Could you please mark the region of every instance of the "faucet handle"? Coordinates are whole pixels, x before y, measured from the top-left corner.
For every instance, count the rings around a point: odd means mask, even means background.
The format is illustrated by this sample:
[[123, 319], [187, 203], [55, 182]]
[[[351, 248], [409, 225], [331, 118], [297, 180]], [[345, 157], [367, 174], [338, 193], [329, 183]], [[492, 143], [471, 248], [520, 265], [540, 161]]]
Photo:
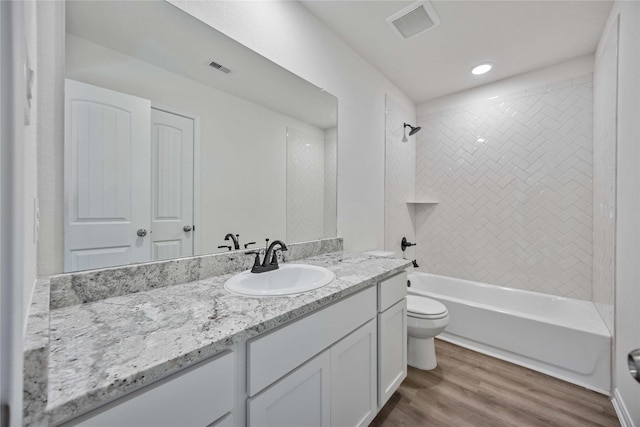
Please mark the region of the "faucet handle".
[[273, 251], [271, 260], [270, 264], [278, 266], [278, 262], [277, 255], [278, 251], [282, 251], [281, 252], [288, 250], [287, 249], [280, 247], [282, 248], [274, 248]]
[[222, 245], [217, 247], [220, 249], [227, 248], [229, 252], [230, 250], [231, 252], [232, 247], [230, 246]]
[[249, 245], [253, 245], [257, 243], [255, 242], [251, 242], [244, 244], [244, 248], [247, 249]]
[[247, 252], [244, 252], [243, 255], [255, 255], [254, 263], [254, 267], [256, 266], [260, 266], [260, 257], [259, 259], [260, 253], [257, 251], [251, 251]]

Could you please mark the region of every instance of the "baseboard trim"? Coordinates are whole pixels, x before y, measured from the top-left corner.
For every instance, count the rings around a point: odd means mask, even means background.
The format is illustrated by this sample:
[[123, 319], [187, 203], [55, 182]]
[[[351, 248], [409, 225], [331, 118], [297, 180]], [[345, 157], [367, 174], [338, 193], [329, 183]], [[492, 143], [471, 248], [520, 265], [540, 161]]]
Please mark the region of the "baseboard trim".
[[628, 410], [617, 388], [615, 388], [612, 399], [612, 403], [619, 420], [622, 427], [635, 427]]

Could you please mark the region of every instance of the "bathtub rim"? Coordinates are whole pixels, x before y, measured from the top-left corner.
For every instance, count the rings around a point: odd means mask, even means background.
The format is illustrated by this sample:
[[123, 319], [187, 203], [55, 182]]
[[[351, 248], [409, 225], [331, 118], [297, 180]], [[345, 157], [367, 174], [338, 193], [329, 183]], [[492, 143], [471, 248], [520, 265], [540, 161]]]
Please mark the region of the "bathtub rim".
[[588, 301], [525, 290], [490, 284], [452, 277], [416, 271], [408, 273], [408, 279], [418, 276], [423, 276], [448, 279], [459, 281], [475, 286], [523, 294], [533, 294], [547, 298], [551, 298], [563, 301], [577, 302], [581, 305], [588, 305], [590, 310], [597, 316], [598, 326], [598, 330], [582, 327], [578, 325], [563, 322], [559, 323], [550, 321], [544, 317], [493, 305], [478, 303], [468, 299], [463, 299], [443, 294], [407, 287], [408, 294], [420, 295], [427, 297], [438, 298], [482, 309], [486, 309], [551, 325], [593, 334], [611, 339], [612, 336], [604, 321], [592, 302]]

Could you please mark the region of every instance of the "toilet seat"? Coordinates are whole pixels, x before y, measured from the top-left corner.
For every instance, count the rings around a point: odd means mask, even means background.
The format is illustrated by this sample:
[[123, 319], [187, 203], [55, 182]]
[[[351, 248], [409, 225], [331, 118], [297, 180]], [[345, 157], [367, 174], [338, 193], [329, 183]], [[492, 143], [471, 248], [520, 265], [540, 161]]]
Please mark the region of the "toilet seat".
[[448, 313], [446, 306], [438, 301], [426, 297], [411, 295], [407, 295], [407, 310], [408, 316], [417, 318], [428, 319], [440, 319], [446, 317]]

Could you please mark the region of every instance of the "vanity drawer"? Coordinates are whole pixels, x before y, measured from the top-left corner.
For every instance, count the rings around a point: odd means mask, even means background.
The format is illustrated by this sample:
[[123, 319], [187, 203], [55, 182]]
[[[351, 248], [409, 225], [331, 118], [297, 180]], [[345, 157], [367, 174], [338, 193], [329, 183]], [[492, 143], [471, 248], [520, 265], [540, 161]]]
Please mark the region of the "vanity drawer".
[[404, 271], [393, 276], [378, 283], [378, 312], [383, 312], [395, 304], [407, 295], [407, 273]]
[[199, 427], [209, 425], [231, 411], [234, 405], [235, 389], [235, 355], [232, 351], [197, 364], [193, 367], [137, 391], [67, 423], [63, 427], [79, 426], [84, 427], [137, 427], [141, 426], [168, 427], [182, 426], [187, 427]]
[[376, 287], [370, 287], [356, 294], [292, 323], [249, 341], [247, 345], [247, 386], [249, 397], [254, 395], [286, 374], [321, 352], [357, 328], [376, 316]]

